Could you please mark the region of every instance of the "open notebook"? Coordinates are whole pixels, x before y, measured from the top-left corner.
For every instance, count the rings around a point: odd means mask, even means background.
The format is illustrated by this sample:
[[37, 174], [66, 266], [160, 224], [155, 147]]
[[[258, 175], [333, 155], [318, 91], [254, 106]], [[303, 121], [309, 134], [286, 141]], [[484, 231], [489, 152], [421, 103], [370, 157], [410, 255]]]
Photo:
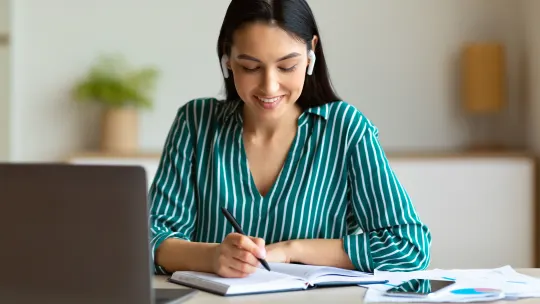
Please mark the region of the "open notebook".
[[189, 271], [178, 271], [173, 273], [169, 280], [171, 282], [225, 296], [289, 291], [302, 290], [319, 286], [331, 286], [386, 283], [386, 280], [383, 281], [375, 279], [372, 274], [356, 271], [330, 267], [296, 264], [274, 263], [269, 263], [272, 272], [261, 268], [249, 276], [244, 278], [225, 278], [209, 273]]

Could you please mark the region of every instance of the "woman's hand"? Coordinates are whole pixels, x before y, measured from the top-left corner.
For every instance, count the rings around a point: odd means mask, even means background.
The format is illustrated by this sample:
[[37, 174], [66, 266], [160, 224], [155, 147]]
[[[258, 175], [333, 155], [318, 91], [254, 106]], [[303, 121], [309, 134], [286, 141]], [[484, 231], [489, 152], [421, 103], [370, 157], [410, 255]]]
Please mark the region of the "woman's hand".
[[267, 262], [286, 263], [290, 263], [294, 260], [292, 258], [294, 254], [294, 250], [295, 245], [294, 245], [293, 241], [283, 241], [285, 242], [280, 242], [272, 244], [266, 246], [267, 255], [266, 260]]
[[214, 273], [223, 277], [239, 278], [244, 277], [256, 271], [260, 264], [257, 258], [265, 258], [266, 256], [265, 243], [263, 239], [246, 236], [236, 233], [230, 233], [216, 248], [214, 253], [213, 266]]

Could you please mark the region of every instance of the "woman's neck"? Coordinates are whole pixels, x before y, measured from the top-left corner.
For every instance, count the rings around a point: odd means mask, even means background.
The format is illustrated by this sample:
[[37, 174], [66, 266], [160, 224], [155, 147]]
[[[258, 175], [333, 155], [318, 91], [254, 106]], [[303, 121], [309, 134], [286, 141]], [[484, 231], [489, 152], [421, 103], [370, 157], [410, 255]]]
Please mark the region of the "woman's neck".
[[298, 124], [298, 119], [302, 112], [300, 107], [295, 106], [295, 111], [291, 111], [289, 112], [278, 120], [267, 121], [259, 120], [249, 113], [248, 114], [246, 108], [243, 109], [244, 123], [244, 133], [250, 137], [267, 142], [280, 137], [285, 134], [289, 134], [292, 132], [296, 132]]

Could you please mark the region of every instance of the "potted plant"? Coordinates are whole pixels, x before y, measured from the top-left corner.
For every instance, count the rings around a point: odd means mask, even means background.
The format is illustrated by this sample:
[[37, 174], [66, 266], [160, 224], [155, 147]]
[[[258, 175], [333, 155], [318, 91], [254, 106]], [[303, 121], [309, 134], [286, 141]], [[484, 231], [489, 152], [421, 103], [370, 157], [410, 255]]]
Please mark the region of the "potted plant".
[[131, 68], [122, 56], [114, 55], [104, 55], [99, 57], [97, 61], [88, 72], [74, 87], [73, 96], [76, 101], [97, 103], [102, 106], [101, 135], [101, 149], [106, 152], [133, 153], [138, 149], [138, 110], [153, 108], [153, 101], [151, 95], [154, 89], [159, 71], [152, 67], [145, 67], [137, 69]]

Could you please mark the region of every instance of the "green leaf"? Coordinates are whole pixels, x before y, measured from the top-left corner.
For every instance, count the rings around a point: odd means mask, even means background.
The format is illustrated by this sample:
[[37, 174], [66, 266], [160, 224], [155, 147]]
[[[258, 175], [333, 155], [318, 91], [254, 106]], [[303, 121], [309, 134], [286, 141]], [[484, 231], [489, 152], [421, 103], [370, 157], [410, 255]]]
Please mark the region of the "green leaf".
[[153, 108], [153, 95], [159, 74], [158, 69], [151, 67], [145, 67], [137, 69], [131, 68], [123, 56], [115, 55], [102, 55], [83, 77], [76, 83], [73, 89], [73, 97], [76, 101], [83, 102], [96, 102], [109, 107], [122, 107]]

